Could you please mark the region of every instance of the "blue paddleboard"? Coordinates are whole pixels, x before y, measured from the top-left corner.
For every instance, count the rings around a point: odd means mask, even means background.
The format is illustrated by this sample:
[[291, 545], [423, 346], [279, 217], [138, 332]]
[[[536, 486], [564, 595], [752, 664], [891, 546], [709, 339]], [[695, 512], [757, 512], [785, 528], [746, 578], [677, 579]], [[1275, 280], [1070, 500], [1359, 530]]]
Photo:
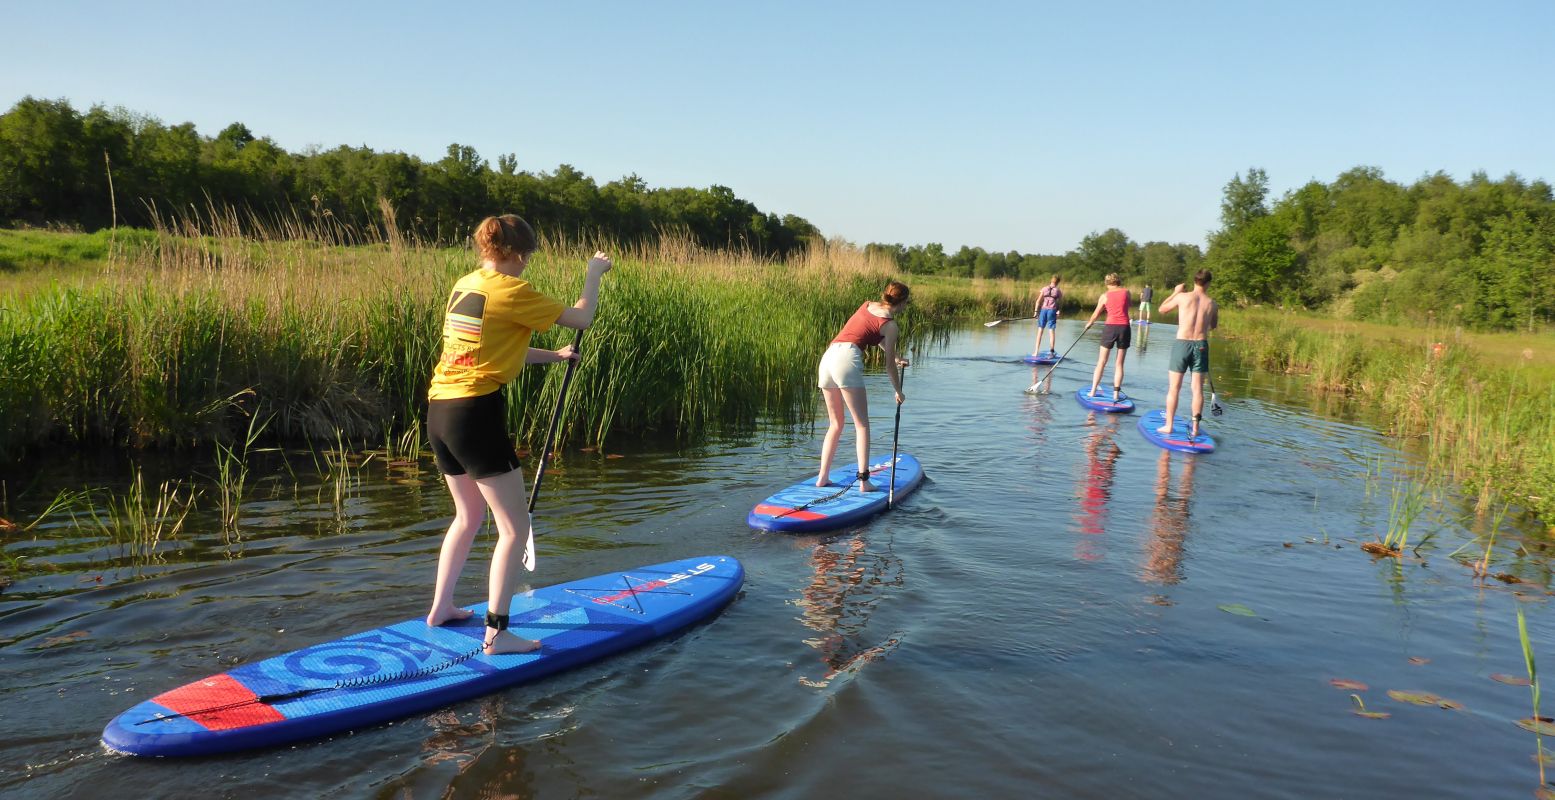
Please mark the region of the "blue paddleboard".
[[731, 600], [744, 579], [741, 563], [729, 556], [707, 556], [637, 568], [533, 590], [515, 596], [510, 607], [510, 629], [518, 636], [541, 641], [540, 651], [491, 657], [482, 653], [485, 604], [470, 607], [476, 614], [468, 620], [434, 628], [417, 619], [345, 637], [239, 667], [165, 692], [120, 714], [105, 727], [101, 740], [111, 750], [142, 756], [197, 756], [275, 745], [357, 729], [444, 706], [572, 668], [676, 632], [716, 612]]
[[1022, 357], [1022, 362], [1027, 364], [1046, 365], [1055, 364], [1062, 360], [1057, 352], [1052, 350], [1034, 355], [1027, 355]]
[[1191, 424], [1189, 418], [1179, 414], [1174, 418], [1172, 432], [1168, 434], [1158, 433], [1156, 429], [1164, 425], [1165, 419], [1164, 410], [1152, 410], [1138, 420], [1138, 429], [1145, 438], [1160, 447], [1170, 450], [1189, 453], [1208, 453], [1214, 451], [1216, 445], [1213, 438], [1202, 432], [1197, 436], [1190, 436]]
[[1125, 394], [1120, 394], [1120, 399], [1116, 402], [1112, 400], [1110, 389], [1099, 389], [1095, 396], [1090, 395], [1088, 387], [1076, 390], [1075, 396], [1080, 405], [1090, 410], [1113, 413], [1132, 413], [1135, 409], [1135, 402]]
[[[807, 533], [835, 530], [864, 520], [885, 510], [888, 499], [887, 486], [891, 480], [891, 460], [887, 457], [870, 465], [871, 481], [880, 491], [866, 494], [859, 492], [856, 484], [847, 486], [857, 471], [856, 463], [829, 472], [830, 487], [817, 487], [813, 475], [773, 494], [756, 505], [747, 517], [748, 524], [755, 528], [776, 532]], [[909, 454], [899, 454], [895, 472], [895, 498], [898, 503], [918, 487], [924, 476], [920, 462]]]
[[1147, 320], [1138, 320], [1134, 320], [1134, 324], [1141, 325], [1149, 325], [1152, 323]]

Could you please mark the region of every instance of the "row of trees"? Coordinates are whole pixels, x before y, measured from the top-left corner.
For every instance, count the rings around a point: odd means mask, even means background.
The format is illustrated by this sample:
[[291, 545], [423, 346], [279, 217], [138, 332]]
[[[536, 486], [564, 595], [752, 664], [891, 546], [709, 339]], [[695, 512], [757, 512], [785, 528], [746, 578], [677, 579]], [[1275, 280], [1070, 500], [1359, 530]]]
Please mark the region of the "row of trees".
[[954, 254], [947, 254], [942, 245], [934, 242], [926, 245], [870, 244], [868, 250], [893, 257], [900, 268], [909, 273], [985, 278], [1009, 278], [1044, 282], [1054, 274], [1071, 281], [1099, 282], [1109, 273], [1119, 273], [1128, 283], [1147, 283], [1157, 286], [1170, 286], [1181, 282], [1199, 267], [1205, 256], [1197, 245], [1155, 241], [1140, 245], [1116, 227], [1086, 236], [1074, 250], [1058, 255], [989, 252], [979, 247], [964, 246]]
[[1307, 307], [1328, 307], [1344, 316], [1391, 321], [1434, 321], [1497, 329], [1535, 329], [1555, 320], [1555, 198], [1550, 183], [1524, 180], [1513, 173], [1497, 181], [1477, 172], [1461, 184], [1439, 171], [1406, 186], [1386, 179], [1379, 168], [1357, 166], [1328, 183], [1312, 181], [1269, 203], [1267, 173], [1254, 167], [1225, 185], [1220, 230], [1212, 234], [1205, 263], [1214, 271], [1219, 292], [1244, 301]]
[[27, 97], [0, 116], [0, 224], [67, 224], [95, 230], [117, 222], [146, 226], [158, 214], [181, 214], [212, 207], [249, 209], [264, 217], [303, 214], [364, 228], [385, 225], [382, 200], [394, 211], [393, 224], [403, 233], [438, 242], [460, 241], [479, 219], [495, 210], [517, 209], [542, 231], [576, 236], [601, 232], [626, 242], [651, 240], [665, 230], [686, 231], [704, 246], [746, 248], [782, 258], [819, 233], [802, 217], [765, 213], [727, 188], [650, 188], [635, 174], [602, 185], [567, 164], [545, 173], [520, 170], [515, 155], [499, 155], [495, 169], [470, 146], [450, 145], [444, 158], [431, 163], [411, 155], [342, 146], [329, 150], [291, 153], [235, 122], [212, 137], [202, 136], [191, 122], [170, 126], [152, 117], [96, 106], [81, 114], [68, 103]]

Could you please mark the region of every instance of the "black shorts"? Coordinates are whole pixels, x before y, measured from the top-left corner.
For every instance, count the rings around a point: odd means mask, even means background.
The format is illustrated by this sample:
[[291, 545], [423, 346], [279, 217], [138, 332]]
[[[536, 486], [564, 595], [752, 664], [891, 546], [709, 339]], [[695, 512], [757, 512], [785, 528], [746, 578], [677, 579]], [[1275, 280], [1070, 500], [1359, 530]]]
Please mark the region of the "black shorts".
[[501, 390], [472, 398], [430, 400], [427, 420], [430, 443], [439, 472], [446, 475], [469, 475], [474, 478], [487, 478], [507, 473], [521, 466], [512, 441], [504, 426], [504, 402]]
[[1125, 350], [1129, 348], [1131, 343], [1131, 324], [1105, 324], [1102, 334], [1100, 345], [1104, 348], [1116, 348], [1120, 350]]

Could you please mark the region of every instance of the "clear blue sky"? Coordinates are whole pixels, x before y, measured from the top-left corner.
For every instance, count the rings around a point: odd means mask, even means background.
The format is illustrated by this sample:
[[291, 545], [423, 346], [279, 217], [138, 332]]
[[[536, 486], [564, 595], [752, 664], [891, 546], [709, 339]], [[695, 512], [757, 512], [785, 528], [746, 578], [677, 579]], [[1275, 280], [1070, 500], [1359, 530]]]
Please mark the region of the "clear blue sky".
[[1105, 3], [719, 2], [376, 3], [3, 2], [0, 101], [6, 107], [27, 95], [126, 107], [174, 123], [191, 120], [208, 136], [235, 120], [287, 147], [361, 145], [437, 158], [451, 141], [474, 146], [488, 161], [512, 151], [523, 169], [548, 170], [567, 162], [604, 182], [635, 171], [652, 186], [725, 184], [766, 211], [794, 213], [853, 241], [929, 242], [1060, 253], [1094, 230], [1118, 226], [1136, 240], [1200, 241], [1217, 223], [1221, 187], [1252, 164], [1267, 169], [1275, 193], [1366, 163], [1405, 183], [1437, 169], [1462, 180], [1475, 170], [1555, 178], [1555, 2], [1111, 2]]

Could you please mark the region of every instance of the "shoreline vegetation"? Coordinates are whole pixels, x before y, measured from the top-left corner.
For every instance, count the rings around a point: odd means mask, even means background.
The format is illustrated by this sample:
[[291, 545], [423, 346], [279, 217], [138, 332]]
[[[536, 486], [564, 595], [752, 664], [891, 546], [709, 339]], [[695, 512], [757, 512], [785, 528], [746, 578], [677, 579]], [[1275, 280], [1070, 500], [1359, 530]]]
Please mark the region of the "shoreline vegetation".
[[[440, 346], [441, 308], [455, 279], [477, 265], [465, 248], [429, 246], [396, 238], [344, 246], [302, 223], [259, 231], [219, 222], [213, 226], [117, 231], [119, 241], [90, 266], [62, 267], [52, 253], [86, 252], [105, 235], [0, 231], [0, 251], [29, 249], [42, 257], [12, 256], [12, 261], [47, 266], [0, 272], [0, 461], [14, 462], [30, 449], [50, 441], [135, 447], [172, 447], [232, 443], [259, 417], [269, 438], [332, 444], [340, 439], [385, 442], [419, 431], [429, 377]], [[806, 419], [816, 399], [812, 390], [817, 331], [833, 330], [894, 275], [894, 264], [843, 243], [817, 241], [783, 263], [754, 253], [707, 250], [688, 240], [664, 237], [650, 244], [546, 241], [526, 277], [545, 293], [564, 298], [574, 296], [586, 255], [598, 247], [616, 255], [617, 268], [606, 280], [599, 319], [587, 334], [562, 439], [596, 447], [614, 431], [657, 431], [688, 437], [721, 425]], [[1026, 306], [1024, 291], [1013, 281], [946, 281], [919, 282], [907, 323], [927, 334], [968, 317]], [[537, 440], [560, 385], [561, 370], [526, 369], [507, 391], [509, 418], [521, 443]], [[555, 331], [535, 337], [539, 348], [561, 344]]]
[[[84, 233], [0, 229], [0, 397], [0, 463], [14, 463], [48, 441], [130, 448], [233, 445], [260, 419], [265, 438], [333, 447], [344, 441], [400, 443], [401, 452], [419, 444], [426, 383], [439, 346], [439, 311], [454, 278], [475, 267], [470, 251], [400, 239], [346, 238], [301, 222], [258, 230], [214, 215], [215, 223]], [[663, 238], [653, 243], [546, 242], [528, 275], [541, 290], [563, 298], [575, 293], [585, 255], [599, 246], [617, 254], [618, 269], [607, 279], [599, 322], [588, 334], [563, 437], [573, 446], [598, 446], [614, 433], [651, 431], [682, 437], [763, 419], [796, 424], [812, 417], [816, 331], [832, 330], [897, 272], [895, 261], [876, 250], [820, 240], [784, 262], [752, 253], [708, 250], [686, 239]], [[1454, 328], [1408, 328], [1267, 309], [1230, 307], [1221, 331], [1246, 363], [1271, 372], [1306, 375], [1312, 391], [1356, 398], [1379, 414], [1393, 436], [1419, 441], [1428, 461], [1466, 486], [1482, 507], [1509, 500], [1548, 521], [1555, 513], [1555, 354], [1550, 334], [1471, 333]], [[905, 324], [918, 342], [972, 321], [1027, 315], [1041, 282], [907, 274], [915, 296]], [[560, 383], [560, 370], [529, 369], [508, 392], [508, 413], [521, 445], [537, 440]], [[1088, 312], [1102, 286], [1065, 281], [1065, 316]], [[537, 337], [536, 346], [555, 346], [555, 332]]]
[[1477, 334], [1450, 327], [1418, 328], [1341, 321], [1307, 314], [1253, 308], [1225, 313], [1219, 335], [1233, 342], [1237, 357], [1265, 371], [1304, 376], [1312, 392], [1347, 396], [1367, 406], [1387, 424], [1387, 435], [1416, 442], [1430, 467], [1456, 479], [1485, 512], [1506, 501], [1522, 507], [1548, 524], [1555, 522], [1555, 352], [1555, 334]]

